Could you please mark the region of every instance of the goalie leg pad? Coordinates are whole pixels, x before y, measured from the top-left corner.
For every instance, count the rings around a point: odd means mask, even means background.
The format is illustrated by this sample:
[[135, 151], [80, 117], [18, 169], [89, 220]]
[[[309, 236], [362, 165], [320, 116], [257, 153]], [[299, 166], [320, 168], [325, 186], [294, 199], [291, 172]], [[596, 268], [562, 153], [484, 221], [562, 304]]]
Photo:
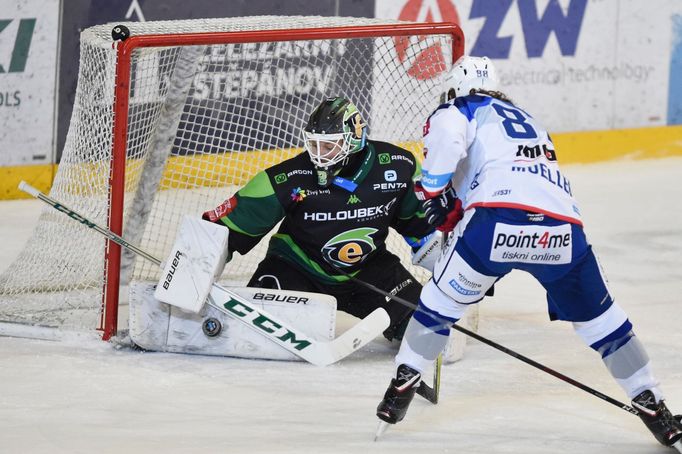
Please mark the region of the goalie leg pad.
[[[463, 358], [468, 336], [454, 329], [450, 329], [448, 341], [443, 352], [443, 364], [451, 364], [456, 362]], [[468, 308], [463, 318], [458, 321], [457, 324], [471, 331], [476, 333], [478, 329], [479, 313], [479, 304], [474, 304]]]
[[[144, 349], [154, 351], [261, 359], [300, 361], [299, 357], [272, 342], [233, 318], [207, 305], [197, 314], [161, 302], [154, 298], [154, 284], [145, 282], [133, 282], [130, 287], [130, 300], [129, 333], [133, 342]], [[263, 289], [244, 287], [230, 289], [244, 298], [306, 334], [316, 340], [327, 341], [335, 338], [336, 299], [327, 295], [304, 292]]]

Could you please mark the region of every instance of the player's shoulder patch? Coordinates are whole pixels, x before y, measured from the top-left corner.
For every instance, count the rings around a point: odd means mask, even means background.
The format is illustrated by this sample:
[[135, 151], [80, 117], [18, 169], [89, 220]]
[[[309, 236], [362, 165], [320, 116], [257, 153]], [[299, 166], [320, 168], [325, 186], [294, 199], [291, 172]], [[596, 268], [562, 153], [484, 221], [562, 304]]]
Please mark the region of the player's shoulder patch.
[[379, 165], [384, 166], [393, 166], [407, 164], [413, 169], [416, 164], [415, 156], [409, 151], [403, 148], [390, 143], [377, 141], [373, 141]]
[[281, 185], [288, 182], [293, 179], [298, 179], [310, 177], [314, 177], [314, 169], [306, 152], [301, 153], [268, 168], [266, 171], [270, 176], [275, 186]]

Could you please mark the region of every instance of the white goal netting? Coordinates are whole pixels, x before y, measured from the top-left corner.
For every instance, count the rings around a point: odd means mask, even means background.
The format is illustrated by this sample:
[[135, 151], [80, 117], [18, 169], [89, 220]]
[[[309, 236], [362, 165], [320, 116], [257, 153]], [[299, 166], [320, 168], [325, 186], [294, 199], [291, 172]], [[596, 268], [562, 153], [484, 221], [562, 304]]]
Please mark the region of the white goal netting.
[[[440, 75], [453, 59], [453, 36], [424, 31], [410, 35], [393, 35], [387, 30], [407, 23], [371, 19], [306, 17], [252, 17], [244, 18], [133, 23], [126, 24], [132, 36], [161, 35], [169, 37], [150, 47], [135, 48], [131, 55], [130, 79], [127, 94], [123, 237], [163, 260], [172, 244], [180, 218], [187, 214], [198, 216], [219, 204], [260, 170], [303, 151], [300, 130], [314, 108], [327, 96], [344, 95], [354, 102], [370, 124], [370, 138], [398, 144], [420, 155], [421, 128], [427, 114], [437, 106], [440, 93]], [[115, 269], [105, 270], [105, 238], [47, 206], [24, 250], [7, 271], [0, 276], [0, 320], [7, 326], [34, 326], [82, 331], [101, 327], [103, 311], [119, 301], [103, 303], [103, 289]], [[69, 131], [51, 196], [104, 227], [108, 225], [113, 132], [115, 96], [117, 53], [110, 34], [114, 24], [92, 27], [82, 32], [78, 87]], [[254, 251], [229, 263], [223, 277], [231, 282], [244, 285], [264, 254], [266, 239]], [[133, 279], [156, 281], [158, 268], [124, 251], [120, 266], [121, 286]], [[192, 45], [175, 45], [172, 38], [182, 34], [215, 32], [215, 41]], [[322, 28], [328, 32], [324, 39], [292, 39], [291, 30]], [[347, 27], [376, 27], [385, 36], [349, 37]], [[388, 246], [409, 264], [409, 255], [401, 237], [393, 235]], [[226, 42], [226, 35], [219, 32], [255, 32], [243, 42]], [[257, 33], [280, 30], [264, 38]], [[412, 268], [418, 278], [425, 279], [422, 272]]]

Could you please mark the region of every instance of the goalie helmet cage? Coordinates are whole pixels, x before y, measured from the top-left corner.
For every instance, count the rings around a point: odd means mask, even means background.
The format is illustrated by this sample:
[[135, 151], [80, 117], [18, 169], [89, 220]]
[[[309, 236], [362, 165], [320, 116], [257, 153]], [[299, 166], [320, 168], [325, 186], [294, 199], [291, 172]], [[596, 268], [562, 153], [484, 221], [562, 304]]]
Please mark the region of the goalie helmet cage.
[[[259, 16], [255, 17], [127, 23], [123, 27], [110, 24], [85, 29], [81, 35], [81, 57], [75, 103], [64, 150], [50, 195], [153, 255], [164, 258], [171, 247], [182, 215], [197, 215], [220, 204], [259, 171], [303, 151], [301, 129], [316, 106], [327, 96], [344, 95], [353, 101], [369, 123], [371, 139], [392, 142], [420, 155], [423, 121], [439, 103], [441, 75], [463, 52], [464, 38], [458, 25], [447, 23], [413, 23], [364, 18]], [[105, 341], [116, 334], [119, 303], [125, 305], [126, 293], [120, 291], [131, 279], [157, 281], [159, 269], [48, 207], [43, 212], [24, 250], [0, 277], [0, 333], [32, 337], [54, 337], [53, 332], [100, 330]], [[268, 242], [264, 238], [254, 250], [229, 262], [220, 281], [243, 286], [263, 256]], [[386, 244], [421, 281], [426, 275], [409, 264], [409, 249], [400, 236], [393, 231]]]

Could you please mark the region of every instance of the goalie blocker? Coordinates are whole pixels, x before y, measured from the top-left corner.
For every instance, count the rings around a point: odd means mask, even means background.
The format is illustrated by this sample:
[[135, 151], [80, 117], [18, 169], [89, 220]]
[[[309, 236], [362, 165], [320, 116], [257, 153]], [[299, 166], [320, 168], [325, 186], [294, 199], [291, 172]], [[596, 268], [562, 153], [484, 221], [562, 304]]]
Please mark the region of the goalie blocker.
[[165, 263], [158, 283], [154, 292], [154, 297], [162, 302], [196, 313], [201, 310], [210, 292], [212, 285], [222, 273], [227, 259], [229, 230], [212, 223], [185, 216], [180, 225], [172, 251]]

